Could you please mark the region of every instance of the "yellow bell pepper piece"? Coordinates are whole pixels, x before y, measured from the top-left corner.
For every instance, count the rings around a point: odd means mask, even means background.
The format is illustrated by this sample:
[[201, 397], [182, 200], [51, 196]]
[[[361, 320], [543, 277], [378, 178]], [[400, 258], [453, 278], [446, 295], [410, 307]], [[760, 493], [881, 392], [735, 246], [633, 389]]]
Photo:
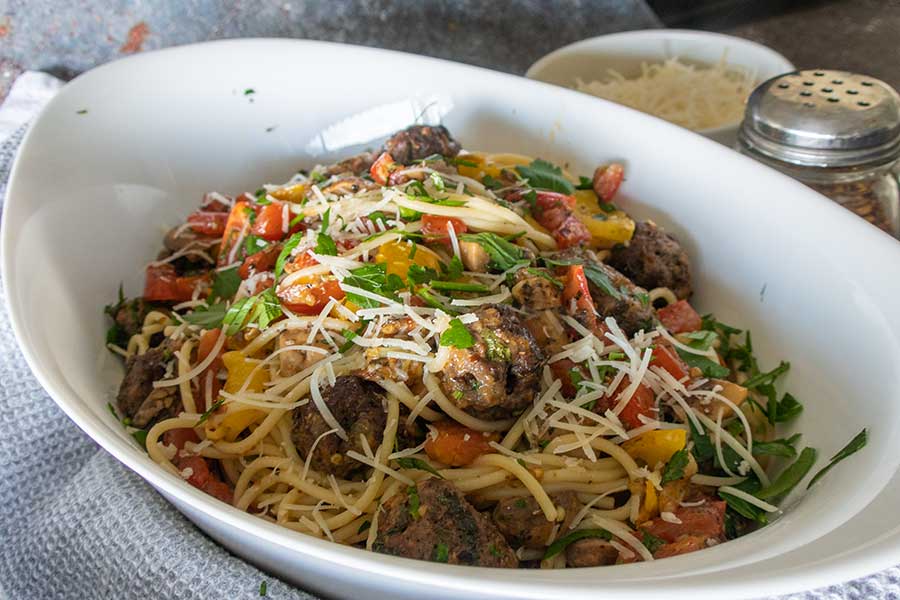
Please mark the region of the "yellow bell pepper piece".
[[423, 245], [419, 244], [415, 246], [408, 242], [397, 241], [386, 243], [379, 247], [375, 257], [375, 263], [386, 263], [386, 271], [388, 275], [395, 274], [405, 281], [411, 264], [416, 264], [420, 266], [439, 270], [441, 262], [437, 254]]
[[686, 446], [687, 432], [681, 429], [672, 429], [670, 430], [655, 430], [646, 432], [622, 444], [623, 449], [633, 458], [643, 460], [646, 465], [652, 469], [658, 465], [667, 463], [673, 454]]
[[[263, 411], [232, 403], [224, 414], [212, 414], [205, 423], [206, 438], [213, 440], [225, 439], [232, 442], [239, 434], [251, 424], [265, 416]], [[223, 353], [222, 360], [224, 365], [228, 372], [228, 377], [223, 388], [225, 392], [234, 393], [240, 391], [246, 381], [250, 378], [246, 391], [255, 393], [262, 392], [264, 385], [269, 379], [268, 372], [262, 368], [253, 373], [257, 363], [248, 361], [241, 352], [237, 351]]]
[[296, 203], [301, 203], [304, 199], [309, 187], [304, 183], [299, 183], [294, 185], [282, 188], [270, 192], [268, 194], [281, 201]]
[[520, 165], [527, 165], [532, 162], [532, 158], [522, 155], [508, 153], [504, 154], [495, 154], [474, 153], [462, 155], [459, 158], [464, 161], [477, 164], [473, 166], [458, 164], [458, 170], [461, 175], [475, 179], [480, 181], [484, 177], [489, 175], [494, 178], [500, 177], [502, 169], [510, 169]]
[[659, 512], [659, 501], [656, 489], [650, 481], [645, 480], [645, 487], [642, 505], [638, 515], [636, 524], [640, 524], [656, 517]]
[[618, 210], [607, 213], [600, 208], [597, 197], [592, 190], [576, 190], [575, 195], [576, 200], [575, 215], [586, 227], [592, 236], [592, 245], [597, 248], [610, 248], [617, 244], [629, 241], [634, 233], [635, 223], [625, 212]]

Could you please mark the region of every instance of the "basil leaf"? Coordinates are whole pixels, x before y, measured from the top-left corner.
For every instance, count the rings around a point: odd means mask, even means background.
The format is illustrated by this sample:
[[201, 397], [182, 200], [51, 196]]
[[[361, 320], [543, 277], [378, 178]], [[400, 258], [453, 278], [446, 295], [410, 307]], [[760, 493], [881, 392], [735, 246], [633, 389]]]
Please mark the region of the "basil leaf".
[[715, 456], [715, 450], [709, 435], [705, 432], [700, 432], [696, 427], [693, 420], [688, 417], [687, 422], [690, 428], [691, 438], [694, 443], [692, 452], [697, 462], [702, 462]]
[[527, 166], [519, 166], [515, 167], [516, 172], [522, 177], [528, 180], [529, 185], [534, 188], [544, 189], [569, 195], [573, 194], [575, 189], [573, 185], [563, 176], [561, 168], [547, 161], [540, 159], [536, 159]]
[[216, 272], [211, 288], [210, 301], [217, 299], [231, 299], [236, 293], [242, 281], [238, 271], [238, 266]]
[[579, 184], [575, 185], [575, 189], [580, 190], [593, 190], [593, 183], [592, 179], [584, 176], [579, 176]]
[[773, 415], [771, 419], [773, 423], [780, 423], [789, 421], [797, 417], [803, 411], [803, 407], [790, 393], [785, 393], [781, 402], [777, 403], [777, 412]]
[[274, 274], [276, 281], [277, 281], [283, 271], [285, 264], [290, 257], [292, 252], [305, 237], [305, 232], [297, 232], [290, 237], [285, 243], [276, 261], [274, 269]]
[[434, 467], [427, 462], [418, 458], [408, 457], [403, 457], [395, 459], [397, 463], [401, 468], [408, 469], [413, 469], [426, 471], [442, 479], [443, 478]]
[[618, 300], [622, 298], [622, 294], [613, 285], [607, 274], [600, 267], [589, 263], [584, 265], [584, 274], [589, 280], [602, 290], [603, 293]]
[[764, 455], [777, 456], [791, 458], [797, 456], [797, 452], [793, 445], [801, 438], [801, 434], [796, 434], [786, 439], [778, 439], [767, 442], [759, 441], [754, 441], [752, 452], [753, 456]]
[[475, 344], [474, 338], [462, 322], [457, 318], [450, 320], [449, 327], [440, 335], [440, 344], [444, 346], [453, 346], [457, 348], [464, 349], [471, 347]]
[[460, 236], [460, 240], [478, 243], [487, 253], [490, 258], [489, 268], [499, 271], [505, 271], [513, 267], [519, 262], [526, 258], [524, 249], [501, 237], [493, 233], [486, 232], [475, 234], [465, 234]]
[[[718, 495], [721, 499], [725, 500], [729, 508], [740, 515], [746, 518], [761, 524], [768, 524], [768, 518], [767, 513], [758, 507], [744, 500], [726, 492], [718, 491]], [[732, 487], [748, 493], [752, 494], [758, 491], [760, 487], [759, 481], [754, 477]]]
[[688, 449], [684, 448], [673, 454], [663, 470], [661, 482], [663, 484], [684, 478], [684, 469], [689, 463]]
[[227, 306], [223, 301], [206, 307], [199, 307], [192, 312], [183, 316], [184, 321], [201, 327], [205, 329], [213, 329], [221, 326], [227, 310]]
[[543, 561], [552, 558], [560, 553], [570, 545], [576, 541], [587, 538], [601, 538], [608, 541], [612, 539], [612, 534], [608, 531], [604, 529], [580, 529], [572, 532], [554, 541], [547, 549], [543, 557]]
[[730, 369], [715, 362], [707, 357], [676, 348], [678, 354], [689, 367], [695, 367], [701, 370], [702, 374], [706, 377], [715, 378], [727, 378], [730, 374]]
[[808, 484], [807, 490], [820, 479], [834, 466], [841, 461], [863, 448], [867, 443], [867, 429], [864, 428], [860, 433], [855, 436], [849, 443], [830, 459], [829, 464], [817, 472]]
[[658, 549], [667, 544], [666, 541], [646, 531], [642, 531], [642, 542], [651, 554], [654, 554]]
[[411, 284], [424, 284], [429, 282], [438, 278], [438, 273], [433, 269], [429, 267], [424, 267], [414, 263], [409, 266], [407, 277], [410, 283]]
[[321, 232], [317, 234], [317, 240], [316, 253], [323, 255], [336, 256], [338, 253], [336, 245], [333, 239], [326, 233]]
[[742, 385], [748, 389], [754, 389], [762, 385], [772, 385], [780, 376], [788, 371], [790, 367], [790, 362], [782, 361], [777, 367], [768, 372], [758, 374], [744, 381]]
[[764, 500], [771, 499], [776, 499], [787, 495], [802, 480], [812, 467], [816, 460], [817, 453], [815, 449], [810, 447], [806, 447], [792, 464], [782, 471], [776, 479], [767, 487], [754, 494], [759, 498]]

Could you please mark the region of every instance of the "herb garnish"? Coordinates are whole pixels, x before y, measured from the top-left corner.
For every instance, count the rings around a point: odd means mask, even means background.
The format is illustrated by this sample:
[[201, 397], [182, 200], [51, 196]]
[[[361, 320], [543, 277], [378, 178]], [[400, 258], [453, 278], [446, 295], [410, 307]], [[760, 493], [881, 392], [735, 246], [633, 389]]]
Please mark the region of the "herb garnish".
[[782, 471], [776, 479], [767, 487], [761, 490], [754, 495], [763, 500], [781, 498], [789, 493], [805, 476], [810, 471], [816, 460], [817, 452], [814, 448], [806, 447], [792, 464]]
[[807, 490], [820, 479], [834, 466], [841, 461], [863, 448], [867, 443], [867, 429], [864, 428], [860, 433], [855, 436], [849, 443], [831, 458], [829, 464], [816, 473], [807, 486]]
[[490, 258], [489, 268], [499, 271], [507, 271], [515, 266], [526, 258], [524, 249], [501, 237], [491, 232], [483, 232], [476, 234], [463, 234], [459, 240], [478, 243], [487, 253]]
[[449, 559], [449, 548], [444, 542], [440, 542], [435, 545], [434, 552], [434, 561], [436, 562], [447, 563]]
[[509, 345], [502, 340], [498, 335], [489, 329], [482, 330], [482, 338], [486, 347], [486, 356], [489, 360], [499, 362], [511, 362], [511, 351]]
[[661, 484], [663, 484], [684, 478], [684, 468], [689, 464], [688, 450], [683, 448], [672, 455], [665, 467], [662, 474]]
[[651, 554], [655, 554], [656, 551], [663, 546], [666, 545], [666, 541], [646, 531], [642, 531], [642, 542]]
[[515, 167], [516, 172], [522, 177], [528, 180], [529, 185], [534, 188], [538, 188], [570, 195], [574, 193], [575, 187], [563, 176], [561, 168], [549, 162], [542, 159], [536, 159], [527, 166], [519, 166]]
[[238, 271], [238, 266], [216, 272], [211, 288], [209, 300], [214, 301], [218, 299], [230, 299], [235, 295], [242, 281]]
[[419, 512], [420, 500], [416, 486], [410, 486], [407, 488], [408, 502], [408, 510], [413, 519], [418, 519], [422, 517]]
[[221, 398], [216, 401], [203, 413], [201, 415], [198, 421], [198, 425], [203, 423], [217, 410], [224, 404], [225, 400], [224, 398]]
[[424, 460], [412, 457], [402, 457], [395, 459], [397, 463], [401, 468], [408, 469], [413, 469], [426, 471], [442, 479], [443, 478], [434, 467]]
[[444, 346], [453, 346], [460, 349], [467, 349], [475, 344], [474, 338], [459, 318], [455, 318], [450, 321], [449, 326], [440, 336], [440, 344]]
[[606, 529], [584, 529], [576, 530], [558, 539], [549, 546], [545, 552], [542, 560], [547, 560], [557, 555], [568, 547], [568, 546], [576, 541], [587, 538], [601, 538], [608, 541], [612, 539], [611, 533]]

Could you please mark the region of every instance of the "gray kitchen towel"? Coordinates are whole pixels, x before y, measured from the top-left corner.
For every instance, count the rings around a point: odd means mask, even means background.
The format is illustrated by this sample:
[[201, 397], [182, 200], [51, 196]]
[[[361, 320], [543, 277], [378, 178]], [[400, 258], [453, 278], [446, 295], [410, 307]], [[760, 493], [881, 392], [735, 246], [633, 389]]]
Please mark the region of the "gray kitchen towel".
[[[261, 572], [211, 541], [137, 476], [96, 445], [68, 419], [36, 382], [17, 346], [2, 297], [0, 307], [0, 595], [14, 600], [55, 598], [78, 600], [97, 598], [136, 599], [235, 599], [259, 597], [264, 580], [268, 597], [312, 600], [312, 596]], [[0, 198], [2, 202], [13, 158], [24, 132], [24, 123], [57, 88], [44, 75], [27, 73], [20, 77], [0, 111]], [[869, 577], [811, 592], [788, 596], [781, 600], [900, 600], [900, 568], [896, 567]]]

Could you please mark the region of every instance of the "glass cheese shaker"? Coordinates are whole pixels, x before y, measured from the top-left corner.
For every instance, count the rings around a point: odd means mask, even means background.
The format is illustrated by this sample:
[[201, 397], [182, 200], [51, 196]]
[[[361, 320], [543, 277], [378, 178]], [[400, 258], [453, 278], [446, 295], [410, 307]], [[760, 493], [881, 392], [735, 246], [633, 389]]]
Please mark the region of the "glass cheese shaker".
[[775, 168], [811, 187], [896, 237], [900, 239], [900, 194], [896, 169], [900, 155], [900, 97], [892, 87], [874, 78], [849, 72], [822, 69], [797, 71], [778, 76], [763, 83], [750, 95], [738, 137], [737, 150]]

